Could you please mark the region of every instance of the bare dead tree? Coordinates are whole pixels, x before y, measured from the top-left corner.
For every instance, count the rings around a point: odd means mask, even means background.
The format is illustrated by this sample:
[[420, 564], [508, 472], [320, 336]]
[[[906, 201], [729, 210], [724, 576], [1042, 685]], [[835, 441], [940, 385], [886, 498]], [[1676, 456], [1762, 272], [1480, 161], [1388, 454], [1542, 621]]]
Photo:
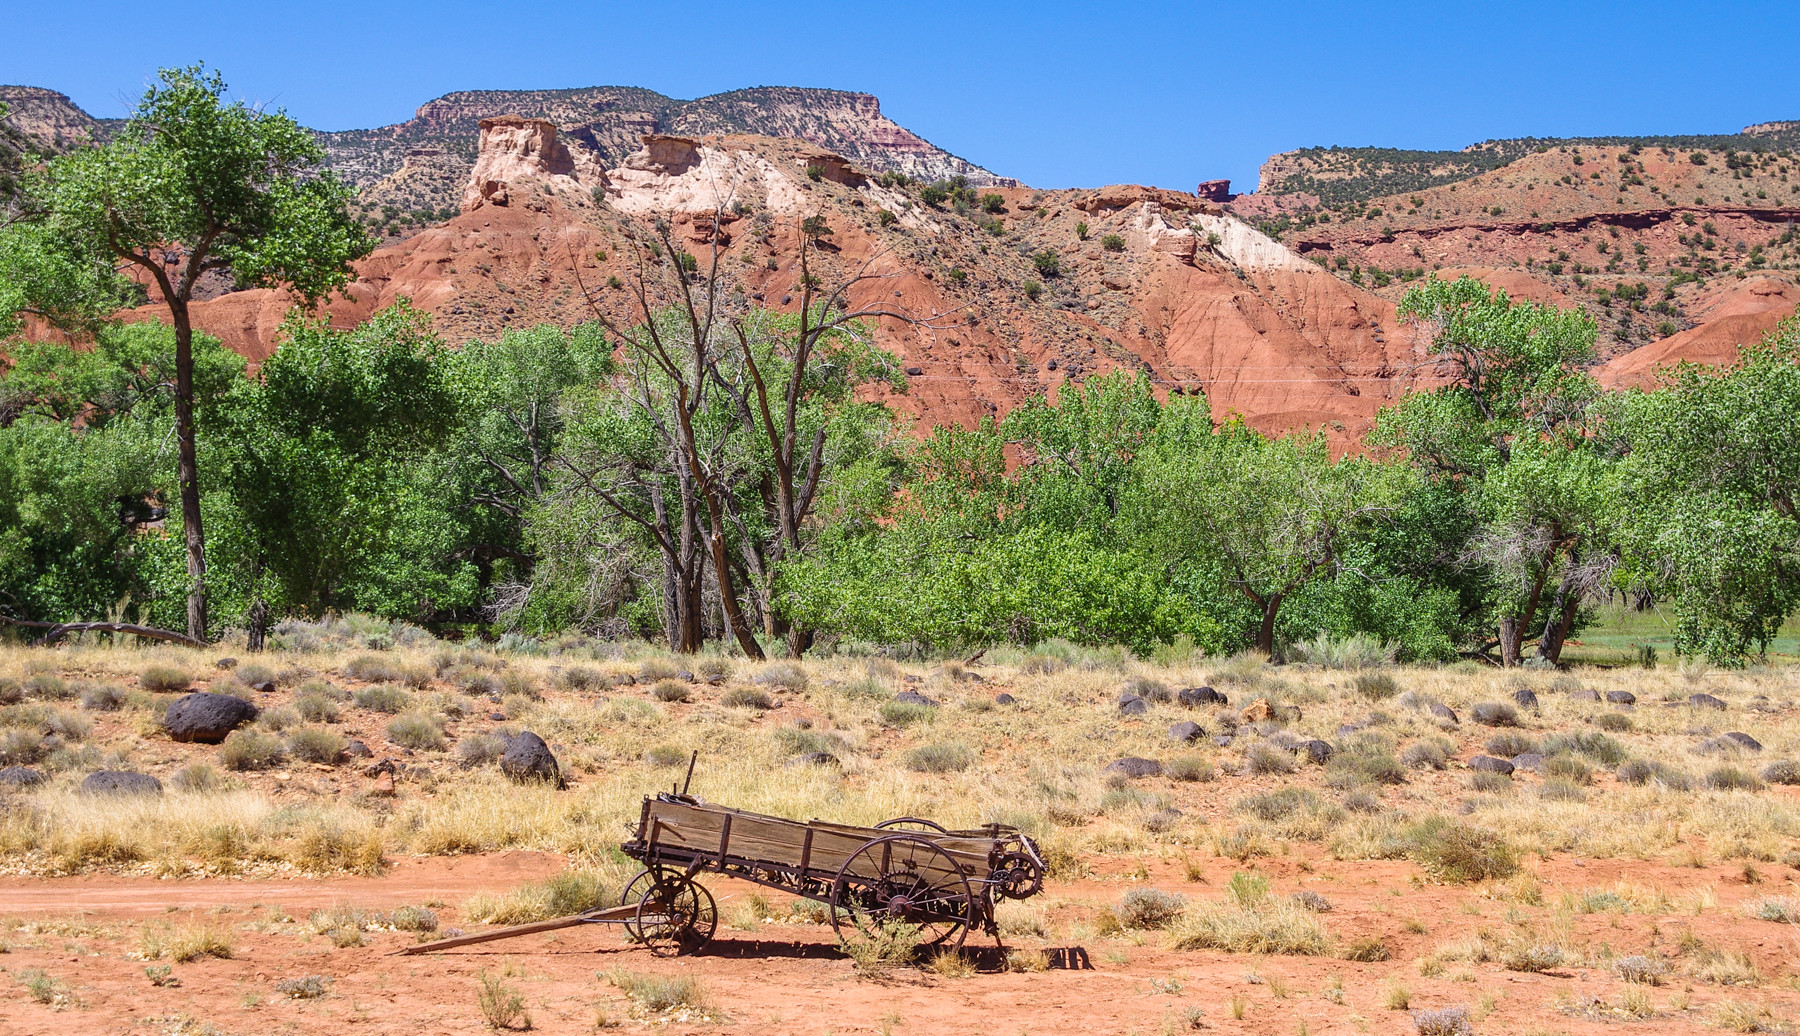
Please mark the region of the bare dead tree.
[[[757, 545], [747, 537], [745, 550], [766, 596], [776, 566], [805, 549], [801, 533], [812, 513], [824, 471], [827, 431], [822, 425], [803, 443], [798, 423], [812, 365], [823, 344], [835, 335], [862, 336], [867, 322], [889, 319], [930, 327], [948, 318], [944, 313], [921, 317], [883, 305], [854, 306], [851, 293], [858, 285], [889, 276], [873, 272], [878, 253], [824, 289], [812, 272], [811, 254], [820, 238], [831, 233], [818, 216], [802, 223], [799, 239], [800, 300], [798, 330], [773, 346], [789, 365], [787, 377], [772, 387], [753, 340], [759, 332], [742, 314], [732, 318], [731, 328], [739, 346], [746, 385], [742, 389], [727, 382], [723, 387], [734, 395], [745, 428], [767, 439], [774, 471], [764, 498], [769, 526], [776, 532], [766, 544]], [[788, 655], [797, 658], [811, 645], [812, 632], [798, 627], [786, 629], [770, 607], [764, 606], [766, 629], [771, 637], [786, 633]]]
[[[584, 283], [580, 286], [597, 320], [629, 354], [641, 359], [619, 383], [627, 400], [656, 430], [678, 490], [675, 500], [645, 482], [623, 495], [594, 479], [607, 460], [593, 457], [587, 469], [563, 460], [576, 479], [623, 518], [646, 530], [664, 557], [666, 615], [673, 649], [692, 652], [701, 646], [704, 580], [696, 559], [703, 534], [727, 628], [747, 657], [765, 658], [739, 599], [741, 584], [756, 587], [763, 596], [756, 609], [768, 635], [778, 636], [779, 623], [766, 597], [777, 564], [802, 546], [802, 530], [816, 500], [825, 454], [824, 431], [802, 444], [797, 421], [807, 387], [808, 369], [827, 335], [860, 332], [863, 321], [888, 318], [929, 326], [951, 326], [943, 312], [921, 317], [892, 306], [850, 306], [851, 289], [863, 282], [893, 276], [875, 272], [879, 253], [824, 290], [812, 269], [812, 254], [819, 238], [830, 232], [819, 215], [802, 220], [799, 268], [800, 331], [780, 347], [793, 368], [785, 383], [772, 388], [757, 354], [756, 330], [723, 289], [724, 223], [736, 188], [715, 186], [715, 205], [707, 236], [708, 260], [690, 265], [667, 220], [657, 220], [649, 232], [628, 235], [636, 267], [627, 287], [630, 304], [624, 315], [606, 310]], [[698, 430], [711, 393], [724, 393], [741, 431], [768, 437], [775, 469], [766, 498], [768, 525], [777, 531], [767, 544], [758, 542], [737, 510], [736, 496], [749, 467], [726, 448], [726, 435], [707, 440]], [[805, 650], [810, 635], [790, 635], [789, 654]], [[727, 527], [736, 529], [739, 558], [733, 558]]]

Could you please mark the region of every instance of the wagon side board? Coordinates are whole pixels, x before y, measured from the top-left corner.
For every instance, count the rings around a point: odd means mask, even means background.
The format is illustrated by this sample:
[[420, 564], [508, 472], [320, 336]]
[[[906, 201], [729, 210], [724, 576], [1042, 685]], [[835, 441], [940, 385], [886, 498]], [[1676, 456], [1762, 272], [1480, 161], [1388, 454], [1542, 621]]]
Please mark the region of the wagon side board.
[[[839, 873], [863, 845], [899, 832], [814, 821], [805, 823], [709, 805], [655, 800], [644, 811], [638, 847], [647, 862], [654, 860], [674, 864], [698, 864], [701, 869], [723, 869], [729, 864], [792, 872], [799, 878], [829, 879]], [[993, 838], [931, 836], [965, 877], [986, 879]], [[856, 877], [879, 878], [883, 860], [866, 853], [850, 871]], [[925, 872], [951, 873], [944, 856], [930, 854], [919, 857]]]

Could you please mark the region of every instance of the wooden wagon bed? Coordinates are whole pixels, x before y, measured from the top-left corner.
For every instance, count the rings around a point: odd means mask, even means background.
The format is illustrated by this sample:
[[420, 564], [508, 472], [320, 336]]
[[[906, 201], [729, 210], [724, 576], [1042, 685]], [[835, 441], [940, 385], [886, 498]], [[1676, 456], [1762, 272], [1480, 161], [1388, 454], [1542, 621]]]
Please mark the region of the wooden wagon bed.
[[[766, 874], [787, 874], [797, 879], [833, 877], [855, 858], [851, 873], [864, 878], [878, 877], [878, 870], [857, 853], [872, 841], [900, 834], [896, 829], [853, 826], [818, 820], [802, 822], [710, 804], [646, 799], [640, 824], [640, 839], [622, 847], [625, 852], [649, 864], [684, 869], [698, 863], [705, 869], [728, 873], [752, 870]], [[999, 832], [953, 831], [930, 834], [930, 841], [944, 852], [925, 865], [940, 877], [958, 875], [986, 880], [990, 872]]]
[[908, 926], [921, 944], [958, 946], [974, 927], [998, 936], [993, 917], [994, 897], [1024, 899], [1041, 890], [1044, 865], [1032, 839], [1003, 824], [953, 832], [927, 820], [902, 816], [868, 828], [819, 820], [797, 821], [706, 803], [679, 791], [644, 799], [637, 832], [619, 849], [645, 866], [621, 893], [619, 906], [564, 918], [418, 945], [400, 952], [419, 953], [587, 923], [623, 924], [634, 940], [658, 952], [689, 953], [706, 944], [717, 927], [717, 909], [711, 894], [693, 879], [710, 870], [827, 904], [831, 924], [841, 939], [888, 923]]

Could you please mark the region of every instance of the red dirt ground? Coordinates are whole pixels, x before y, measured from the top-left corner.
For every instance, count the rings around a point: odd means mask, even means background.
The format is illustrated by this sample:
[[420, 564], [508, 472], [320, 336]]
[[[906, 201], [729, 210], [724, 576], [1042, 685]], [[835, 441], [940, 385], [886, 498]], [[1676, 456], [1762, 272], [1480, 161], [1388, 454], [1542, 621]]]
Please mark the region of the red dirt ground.
[[[0, 910], [11, 951], [0, 957], [0, 1032], [11, 1034], [172, 1033], [291, 1033], [471, 1034], [487, 1031], [475, 1003], [481, 972], [500, 972], [524, 996], [535, 1032], [593, 1032], [602, 1013], [609, 1024], [684, 1033], [1112, 1033], [1180, 1031], [1195, 1006], [1207, 1031], [1256, 1034], [1412, 1032], [1410, 1014], [1383, 1008], [1389, 987], [1405, 985], [1413, 1010], [1493, 1002], [1476, 1024], [1477, 1033], [1600, 1033], [1626, 1020], [1602, 1007], [1571, 1014], [1570, 1003], [1615, 1004], [1627, 987], [1603, 969], [1567, 968], [1540, 975], [1504, 971], [1496, 964], [1450, 963], [1433, 979], [1419, 976], [1416, 958], [1487, 928], [1504, 935], [1520, 917], [1546, 931], [1563, 892], [1625, 883], [1660, 887], [1673, 898], [1710, 885], [1719, 903], [1698, 915], [1574, 914], [1574, 941], [1669, 958], [1688, 933], [1717, 948], [1749, 951], [1766, 979], [1763, 987], [1723, 989], [1686, 979], [1673, 959], [1670, 980], [1648, 991], [1658, 1014], [1638, 1024], [1644, 1032], [1707, 1032], [1712, 1005], [1728, 998], [1769, 1006], [1778, 1016], [1793, 1017], [1800, 1003], [1793, 975], [1800, 937], [1793, 927], [1748, 919], [1742, 901], [1791, 890], [1797, 874], [1775, 867], [1748, 886], [1743, 867], [1680, 868], [1636, 862], [1558, 858], [1536, 864], [1545, 907], [1521, 907], [1484, 897], [1478, 889], [1419, 884], [1409, 863], [1347, 863], [1299, 854], [1257, 861], [1277, 892], [1314, 888], [1336, 906], [1321, 919], [1342, 946], [1366, 934], [1380, 936], [1393, 952], [1388, 962], [1170, 951], [1161, 936], [1085, 939], [1089, 969], [1008, 974], [988, 938], [971, 938], [982, 970], [970, 978], [946, 978], [910, 968], [877, 980], [858, 975], [821, 925], [764, 924], [751, 933], [724, 925], [751, 886], [731, 881], [707, 881], [720, 902], [720, 937], [700, 956], [665, 960], [626, 945], [619, 929], [596, 926], [412, 957], [389, 956], [416, 938], [409, 933], [369, 933], [364, 946], [342, 949], [280, 921], [334, 905], [375, 909], [442, 899], [449, 924], [457, 902], [477, 890], [500, 891], [563, 866], [554, 854], [514, 852], [471, 857], [398, 860], [385, 877], [279, 881], [183, 881], [101, 877], [0, 880]], [[1059, 933], [1142, 884], [1212, 900], [1239, 863], [1198, 854], [1207, 880], [1189, 882], [1178, 860], [1151, 865], [1146, 878], [1104, 873], [1046, 888], [1050, 928]], [[145, 926], [202, 923], [234, 929], [235, 957], [173, 965], [179, 987], [155, 987], [132, 952]], [[644, 1017], [603, 975], [613, 969], [699, 978], [724, 1016], [716, 1021]], [[332, 978], [329, 995], [306, 1002], [275, 993], [276, 981], [315, 974]], [[19, 980], [31, 968], [57, 979], [63, 997], [53, 1006], [33, 1002]], [[1332, 1000], [1327, 982], [1342, 979], [1342, 1003]], [[1244, 1003], [1242, 1020], [1231, 1017], [1234, 997]], [[270, 932], [246, 927], [273, 920]]]

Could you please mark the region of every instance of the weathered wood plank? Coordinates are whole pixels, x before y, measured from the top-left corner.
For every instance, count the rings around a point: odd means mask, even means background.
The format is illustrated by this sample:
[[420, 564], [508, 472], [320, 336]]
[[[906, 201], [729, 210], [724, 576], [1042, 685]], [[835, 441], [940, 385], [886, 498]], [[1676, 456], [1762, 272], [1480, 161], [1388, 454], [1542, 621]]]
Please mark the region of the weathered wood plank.
[[496, 929], [486, 932], [448, 938], [401, 948], [395, 954], [412, 955], [563, 929], [586, 923], [603, 922], [620, 922], [635, 917], [639, 905], [635, 903], [559, 918]]

